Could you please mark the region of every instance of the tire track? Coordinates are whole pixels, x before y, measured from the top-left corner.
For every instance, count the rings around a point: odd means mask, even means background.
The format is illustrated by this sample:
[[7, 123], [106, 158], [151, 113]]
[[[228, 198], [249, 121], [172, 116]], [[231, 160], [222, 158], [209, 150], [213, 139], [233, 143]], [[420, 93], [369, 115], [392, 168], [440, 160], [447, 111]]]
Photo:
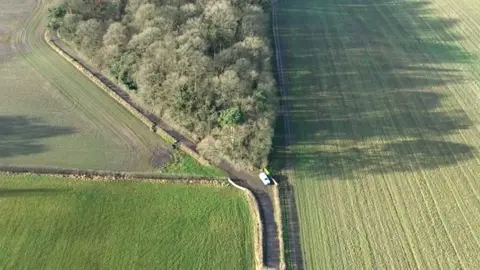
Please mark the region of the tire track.
[[[457, 247], [453, 241], [449, 231], [436, 202], [435, 201], [436, 209], [444, 227], [444, 231], [450, 240], [450, 242], [456, 252], [458, 261], [464, 269], [464, 263], [461, 258], [459, 254], [464, 252], [457, 251], [457, 249], [462, 247]], [[426, 144], [431, 153], [437, 165], [437, 169], [442, 172], [442, 177], [447, 184], [449, 189], [454, 193], [454, 192], [447, 178], [436, 157], [435, 151], [429, 143]], [[460, 206], [456, 196], [453, 196], [455, 203], [462, 214], [464, 220], [471, 231], [472, 231], [471, 226], [469, 222], [465, 216], [464, 212]], [[419, 127], [423, 124], [421, 120], [415, 118], [416, 123]], [[437, 34], [433, 29], [432, 30], [426, 21], [422, 22], [429, 27], [431, 32]], [[421, 102], [425, 107], [425, 102], [421, 97]], [[478, 246], [478, 241], [474, 234], [473, 236]], [[431, 62], [435, 62], [435, 59], [427, 59]], [[434, 119], [429, 112], [429, 116], [434, 122]], [[432, 194], [431, 193], [432, 200], [436, 201]], [[446, 141], [444, 137], [440, 136], [442, 140]], [[435, 125], [435, 128], [439, 131], [438, 126]], [[445, 154], [444, 149], [439, 149]], [[435, 38], [439, 38], [438, 35], [435, 35]], [[449, 148], [450, 152], [452, 150]], [[463, 168], [460, 166], [462, 169], [463, 172]], [[432, 55], [434, 54], [429, 54]]]

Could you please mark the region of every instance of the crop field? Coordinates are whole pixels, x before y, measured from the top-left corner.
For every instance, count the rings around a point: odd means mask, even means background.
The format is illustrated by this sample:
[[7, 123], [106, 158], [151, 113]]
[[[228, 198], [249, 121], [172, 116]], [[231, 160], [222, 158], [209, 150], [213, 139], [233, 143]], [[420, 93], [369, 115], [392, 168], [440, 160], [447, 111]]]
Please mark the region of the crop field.
[[247, 269], [253, 267], [252, 221], [248, 204], [240, 192], [231, 187], [200, 185], [135, 182], [97, 182], [40, 176], [0, 175], [0, 268], [5, 269], [166, 269]]
[[32, 0], [0, 1], [0, 80], [2, 84], [0, 91], [0, 164], [48, 166], [130, 171], [153, 171], [167, 163], [170, 155], [167, 145], [163, 142], [144, 125], [79, 72], [69, 63], [48, 47], [43, 38], [45, 13], [49, 1], [40, 1], [38, 10], [32, 12], [38, 1]]
[[292, 143], [285, 148], [279, 146], [273, 161], [288, 160], [282, 171], [293, 187], [298, 211], [303, 261], [308, 269], [476, 269], [480, 264], [480, 115], [480, 2], [473, 0], [432, 0], [428, 1], [394, 0], [279, 0], [278, 29], [281, 44], [289, 110], [290, 132], [284, 131]]

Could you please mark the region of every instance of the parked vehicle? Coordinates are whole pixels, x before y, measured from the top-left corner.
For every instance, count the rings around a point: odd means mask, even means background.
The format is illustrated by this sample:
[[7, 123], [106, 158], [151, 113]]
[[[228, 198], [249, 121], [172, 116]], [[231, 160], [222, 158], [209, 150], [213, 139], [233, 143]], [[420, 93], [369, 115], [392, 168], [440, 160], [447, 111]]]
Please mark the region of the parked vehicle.
[[264, 185], [270, 185], [272, 182], [270, 178], [265, 172], [261, 172], [259, 175], [259, 176], [262, 181]]

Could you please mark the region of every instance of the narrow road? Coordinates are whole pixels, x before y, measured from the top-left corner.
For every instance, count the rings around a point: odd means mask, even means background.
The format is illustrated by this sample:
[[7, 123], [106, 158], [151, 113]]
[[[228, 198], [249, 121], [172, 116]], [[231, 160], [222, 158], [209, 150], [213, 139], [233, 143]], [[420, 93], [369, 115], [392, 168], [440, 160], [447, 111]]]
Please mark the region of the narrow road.
[[280, 250], [279, 247], [277, 225], [275, 221], [273, 202], [267, 189], [261, 182], [259, 178], [250, 174], [236, 170], [232, 166], [223, 160], [219, 167], [228, 172], [232, 180], [237, 184], [251, 190], [258, 202], [260, 210], [260, 214], [263, 225], [263, 250], [264, 266], [270, 268], [275, 269], [279, 269], [279, 254]]
[[[263, 250], [264, 266], [270, 268], [275, 269], [279, 269], [279, 247], [277, 225], [275, 221], [273, 204], [270, 196], [268, 192], [268, 188], [264, 186], [256, 175], [242, 171], [236, 170], [232, 165], [225, 161], [221, 161], [217, 166], [224, 171], [228, 173], [230, 178], [237, 184], [251, 190], [259, 203], [260, 213], [263, 224]], [[122, 88], [105, 76], [96, 68], [81, 58], [58, 37], [56, 33], [52, 33], [50, 37], [53, 42], [59, 47], [101, 80], [120, 96], [153, 122], [160, 128], [164, 130], [177, 140], [192, 150], [197, 152], [197, 147], [196, 143], [176, 130], [171, 126], [160, 118], [146, 111], [132, 101], [128, 94]]]
[[[251, 190], [259, 203], [261, 217], [263, 222], [263, 236], [264, 266], [270, 268], [279, 269], [279, 246], [277, 228], [275, 221], [273, 204], [267, 188], [261, 182], [256, 175], [234, 169], [232, 165], [223, 161], [217, 166], [227, 172], [236, 183]], [[46, 0], [38, 0], [38, 3], [22, 30], [13, 40], [12, 45], [24, 55], [31, 54], [41, 54], [47, 50], [52, 50], [44, 39], [46, 15], [46, 11], [48, 4], [52, 1]], [[88, 69], [127, 101], [133, 105], [148, 118], [157, 124], [158, 127], [163, 129], [180, 142], [192, 150], [196, 152], [197, 148], [196, 143], [179, 132], [156, 116], [151, 114], [134, 104], [127, 94], [123, 89], [111, 81], [100, 72], [88, 63], [82, 60], [55, 35], [51, 36], [51, 38], [55, 44], [69, 54]], [[64, 61], [62, 57], [56, 53], [49, 57], [41, 60], [48, 61], [53, 66], [60, 61]], [[34, 67], [37, 67], [33, 62], [29, 63]]]

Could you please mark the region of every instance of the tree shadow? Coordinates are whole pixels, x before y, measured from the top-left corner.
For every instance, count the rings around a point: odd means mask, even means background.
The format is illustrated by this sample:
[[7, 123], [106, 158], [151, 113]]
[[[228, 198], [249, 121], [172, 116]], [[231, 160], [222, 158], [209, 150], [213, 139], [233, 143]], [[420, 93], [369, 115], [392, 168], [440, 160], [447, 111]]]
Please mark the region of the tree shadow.
[[322, 178], [336, 176], [348, 179], [353, 172], [384, 173], [390, 171], [414, 171], [450, 165], [476, 157], [476, 149], [466, 144], [444, 141], [444, 136], [456, 133], [473, 125], [469, 117], [451, 94], [450, 85], [464, 81], [464, 70], [476, 59], [456, 43], [461, 37], [449, 31], [458, 21], [448, 18], [437, 17], [429, 1], [345, 0], [315, 0], [294, 1], [280, 0], [278, 16], [281, 58], [283, 62], [285, 83], [279, 87], [285, 87], [288, 116], [277, 121], [273, 147], [270, 160], [277, 170], [292, 168], [305, 171], [313, 178]]
[[343, 179], [355, 179], [354, 173], [364, 172], [369, 173], [405, 172], [439, 168], [439, 167], [456, 164], [459, 162], [474, 158], [478, 153], [474, 148], [465, 144], [444, 141], [420, 139], [409, 140], [389, 143], [384, 144], [380, 147], [353, 147], [349, 145], [338, 150], [336, 149], [331, 151], [317, 150], [313, 147], [301, 152], [292, 153], [286, 152], [282, 153], [286, 159], [295, 159], [295, 170], [302, 171], [306, 171], [311, 178], [340, 177]]
[[67, 191], [67, 189], [62, 189], [40, 188], [36, 188], [14, 189], [10, 189], [0, 188], [0, 198], [5, 197], [15, 197], [36, 196], [55, 195], [59, 193]]
[[335, 179], [358, 180], [355, 176], [359, 172], [372, 174], [392, 172], [410, 172], [449, 166], [475, 157], [478, 151], [469, 145], [445, 140], [445, 136], [454, 134], [473, 125], [468, 116], [452, 95], [450, 86], [465, 81], [464, 74], [468, 64], [477, 60], [456, 43], [461, 37], [449, 31], [458, 22], [453, 19], [436, 17], [430, 1], [386, 0], [279, 0], [277, 13], [279, 41], [276, 45], [277, 51], [283, 70], [277, 70], [277, 76], [283, 75], [283, 81], [277, 77], [278, 84], [284, 94], [281, 98], [281, 113], [276, 122], [270, 161], [271, 172], [282, 174], [274, 176], [278, 179], [283, 214], [287, 219], [284, 223], [287, 264], [290, 269], [304, 268], [296, 210], [294, 190], [296, 179], [287, 179], [285, 172], [293, 170], [307, 174], [309, 179]]
[[283, 175], [274, 175], [275, 180], [278, 182], [278, 188], [280, 195], [280, 202], [282, 221], [282, 225], [284, 244], [284, 252], [287, 269], [304, 269], [304, 262], [301, 245], [300, 224], [296, 204], [294, 188], [288, 181], [287, 177]]
[[0, 116], [0, 158], [5, 157], [11, 157], [19, 155], [25, 155], [44, 152], [48, 150], [46, 146], [42, 144], [40, 140], [45, 138], [71, 134], [74, 132], [73, 128], [67, 127], [52, 126], [44, 124], [43, 125], [41, 119], [23, 116]]

